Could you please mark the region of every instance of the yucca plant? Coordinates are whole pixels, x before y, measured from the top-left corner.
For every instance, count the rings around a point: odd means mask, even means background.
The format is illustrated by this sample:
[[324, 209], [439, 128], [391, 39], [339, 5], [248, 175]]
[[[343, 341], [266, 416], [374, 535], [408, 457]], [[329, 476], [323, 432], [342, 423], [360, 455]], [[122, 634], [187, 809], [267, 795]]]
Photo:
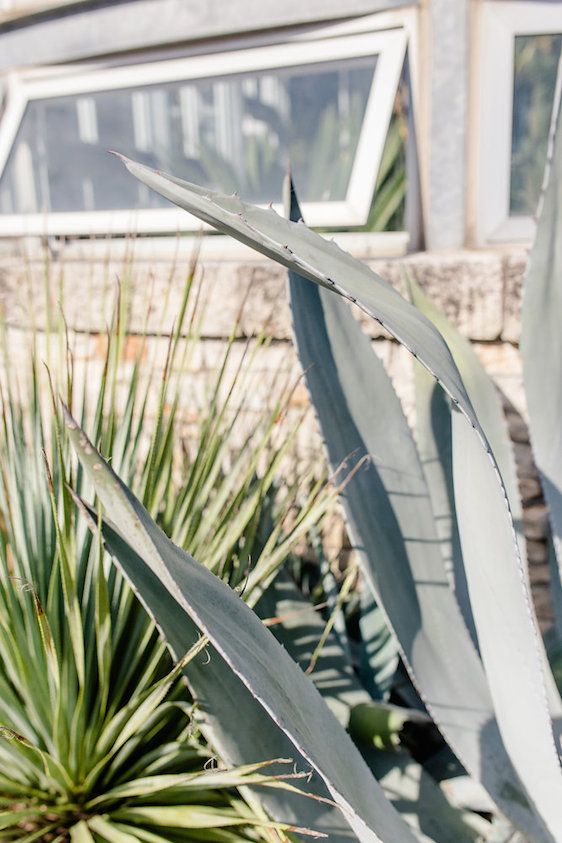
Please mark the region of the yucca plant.
[[[491, 797], [488, 810], [498, 821], [480, 832], [492, 839], [508, 839], [519, 829], [529, 841], [551, 843], [562, 839], [560, 746], [557, 732], [561, 703], [533, 615], [527, 571], [514, 524], [518, 502], [512, 462], [497, 399], [471, 353], [411, 283], [412, 305], [381, 278], [302, 224], [294, 190], [291, 194], [291, 222], [269, 212], [125, 161], [131, 172], [166, 198], [288, 267], [297, 345], [332, 467], [346, 460], [356, 468], [341, 497], [366, 584], [385, 615], [406, 668], [428, 713], [468, 773]], [[209, 723], [235, 759], [248, 761], [258, 754], [290, 755], [314, 769], [310, 790], [335, 802], [342, 814], [327, 807], [317, 818], [334, 839], [350, 839], [341, 815], [352, 830], [352, 839], [401, 843], [418, 838], [391, 805], [366, 764], [318, 693], [337, 698], [313, 672], [308, 679], [291, 658], [290, 633], [280, 634], [285, 650], [230, 588], [169, 542], [132, 493], [91, 445], [68, 411], [65, 425], [107, 516], [101, 529], [107, 546], [163, 627], [162, 631], [176, 655], [186, 652], [201, 632], [209, 637], [215, 674], [191, 676], [195, 695], [208, 700], [213, 682], [222, 684], [246, 721], [252, 719], [258, 742], [231, 731], [228, 706], [208, 704]], [[428, 376], [418, 378], [418, 442], [413, 439], [392, 385], [343, 299], [356, 303], [410, 350]], [[560, 131], [531, 271], [552, 282], [551, 269], [558, 253], [558, 184], [562, 139]], [[544, 458], [549, 443], [543, 440], [542, 469], [554, 499], [553, 518], [556, 526], [556, 450]], [[436, 841], [460, 839], [449, 825], [439, 824], [428, 833]], [[293, 804], [277, 793], [266, 805], [274, 817]], [[347, 700], [341, 721], [358, 736], [353, 706]], [[344, 659], [337, 667], [335, 685], [349, 672]], [[539, 301], [547, 302], [545, 279]], [[310, 818], [309, 801], [300, 816]]]
[[[28, 355], [18, 367], [11, 366], [13, 333], [4, 327], [0, 500], [0, 839], [27, 841], [219, 841], [287, 839], [293, 821], [273, 822], [254, 799], [242, 798], [250, 785], [291, 790], [304, 773], [279, 755], [264, 756], [247, 765], [225, 765], [221, 751], [200, 721], [205, 701], [196, 703], [183, 675], [204, 671], [209, 659], [207, 638], [198, 636], [173, 662], [155, 623], [104, 551], [97, 528], [98, 513], [84, 520], [69, 492], [89, 495], [89, 485], [81, 468], [74, 465], [67, 441], [52, 410], [58, 391], [75, 407], [80, 419], [162, 526], [179, 543], [195, 547], [204, 565], [242, 592], [252, 561], [252, 583], [243, 596], [256, 599], [257, 592], [330, 506], [335, 492], [317, 474], [295, 476], [289, 488], [275, 483], [281, 461], [288, 458], [288, 447], [274, 444], [278, 422], [288, 410], [291, 392], [281, 373], [270, 406], [249, 421], [245, 409], [253, 390], [248, 365], [250, 347], [230, 375], [235, 332], [207, 389], [208, 404], [186, 436], [181, 401], [190, 378], [190, 356], [197, 347], [200, 306], [194, 308], [192, 268], [163, 369], [151, 359], [143, 343], [133, 361], [125, 359], [128, 290], [123, 286], [101, 366], [78, 363], [80, 336], [70, 339], [62, 319], [45, 334], [30, 333]], [[211, 696], [224, 692], [217, 684]]]

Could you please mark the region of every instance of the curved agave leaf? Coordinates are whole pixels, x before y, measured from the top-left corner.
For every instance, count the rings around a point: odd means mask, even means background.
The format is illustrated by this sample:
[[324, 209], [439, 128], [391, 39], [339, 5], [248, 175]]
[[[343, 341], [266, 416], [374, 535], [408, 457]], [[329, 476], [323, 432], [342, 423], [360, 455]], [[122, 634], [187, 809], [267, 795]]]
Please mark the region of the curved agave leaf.
[[409, 276], [408, 283], [410, 297], [413, 303], [435, 326], [444, 338], [452, 354], [477, 416], [489, 442], [501, 474], [509, 500], [513, 519], [520, 543], [521, 555], [525, 555], [522, 524], [522, 509], [513, 450], [500, 398], [493, 382], [475, 353], [470, 343], [457, 329], [453, 327], [445, 316], [426, 295], [413, 278]]
[[447, 345], [432, 324], [377, 273], [304, 225], [284, 219], [272, 209], [265, 209], [245, 203], [236, 195], [226, 196], [159, 172], [119, 155], [132, 175], [154, 190], [207, 223], [271, 258], [299, 275], [336, 292], [355, 303], [384, 327], [420, 360], [461, 408], [484, 441], [480, 426]]
[[[413, 302], [435, 325], [447, 341], [465, 384], [472, 403], [496, 457], [510, 503], [522, 559], [526, 559], [526, 549], [523, 531], [523, 513], [518, 484], [513, 448], [499, 395], [492, 381], [469, 343], [448, 321], [423, 292], [413, 279], [409, 279], [410, 294]], [[562, 701], [552, 675], [542, 640], [539, 635], [537, 643], [541, 651], [542, 662], [548, 696], [549, 708], [554, 724], [555, 735], [559, 740], [562, 717]], [[466, 575], [462, 561], [462, 553], [459, 552], [457, 562], [463, 569], [460, 598], [469, 596], [463, 589], [466, 584]], [[495, 566], [513, 566], [513, 557], [499, 556]], [[462, 614], [472, 619], [472, 608], [461, 603]], [[490, 634], [495, 635], [492, 627], [486, 626], [484, 631], [491, 630]], [[450, 488], [455, 487], [450, 476]]]
[[[428, 489], [435, 521], [436, 530], [441, 542], [447, 576], [453, 589], [464, 620], [474, 645], [478, 649], [477, 636], [469, 598], [455, 513], [452, 467], [452, 436], [450, 403], [447, 396], [427, 371], [415, 360], [414, 367], [415, 405], [416, 413], [415, 438]], [[419, 307], [419, 302], [414, 299], [410, 291], [410, 298]]]
[[[299, 771], [308, 769], [308, 764], [283, 731], [276, 726], [269, 715], [220, 655], [214, 650], [209, 659], [193, 660], [185, 672], [187, 681], [203, 719], [201, 727], [208, 740], [226, 762], [236, 766], [247, 763], [252, 759], [292, 758]], [[105, 519], [102, 528], [105, 544], [149, 613], [154, 618], [175, 660], [179, 659], [199, 637], [199, 629], [192, 619], [172, 597], [159, 579], [111, 525]], [[300, 796], [284, 790], [260, 788], [258, 792], [260, 802], [275, 819], [309, 827], [326, 834], [336, 843], [350, 843], [357, 839], [341, 811], [330, 803]], [[319, 775], [314, 771], [303, 788], [307, 793], [322, 800], [329, 799], [330, 795]], [[271, 766], [271, 773], [283, 773], [284, 769]], [[236, 712], [236, 728], [233, 728], [233, 712]]]
[[[146, 511], [94, 448], [65, 408], [65, 419], [70, 438], [84, 470], [122, 537], [197, 627], [207, 636], [222, 658], [303, 756], [319, 774], [360, 841], [368, 843], [412, 843], [416, 839], [388, 801], [350, 740], [311, 683], [252, 611], [228, 586], [172, 543], [152, 520]], [[154, 614], [160, 623], [165, 616], [163, 605]], [[133, 584], [147, 573], [140, 571], [134, 575]]]
[[562, 411], [562, 337], [560, 329], [560, 314], [562, 310], [562, 210], [560, 199], [562, 188], [562, 117], [561, 94], [562, 76], [559, 72], [551, 132], [549, 154], [541, 209], [523, 291], [521, 347], [525, 390], [530, 422], [530, 432], [535, 460], [541, 475], [543, 489], [548, 505], [559, 572], [562, 579], [562, 440], [560, 436], [560, 422]]
[[505, 518], [505, 500], [492, 465], [478, 445], [464, 417], [453, 411], [453, 469], [456, 509], [464, 563], [480, 649], [503, 738], [516, 770], [555, 840], [562, 841], [562, 775], [549, 712], [542, 665], [542, 649], [526, 582], [526, 575], [517, 564], [513, 528]]
[[[513, 531], [508, 502], [495, 460], [471, 404], [448, 347], [434, 326], [375, 273], [302, 225], [284, 220], [274, 213], [244, 203], [236, 196], [226, 197], [159, 173], [136, 163], [124, 159], [129, 170], [142, 181], [165, 197], [214, 226], [278, 261], [299, 275], [336, 292], [356, 303], [389, 330], [438, 380], [475, 430], [491, 470], [495, 474], [498, 493], [504, 500], [501, 530]], [[539, 741], [537, 752], [542, 753], [549, 771], [558, 763], [544, 690], [535, 695], [534, 685], [544, 689], [536, 627], [532, 614], [524, 617], [524, 639], [529, 646], [527, 654], [539, 666], [537, 670], [519, 671], [517, 686], [525, 697], [533, 696], [538, 706], [535, 719]], [[495, 638], [502, 641], [493, 655], [498, 655], [509, 640], [514, 618], [520, 619], [518, 608], [505, 603], [497, 619]], [[521, 579], [519, 596], [524, 601], [529, 599], [524, 570], [513, 534], [511, 556], [514, 560], [516, 573]], [[500, 725], [504, 739], [520, 765], [520, 754], [509, 722], [504, 723], [502, 715]], [[496, 680], [490, 686], [497, 711], [503, 712], [503, 693]], [[549, 815], [558, 816], [558, 807], [552, 804], [550, 790], [547, 786], [542, 801]], [[491, 651], [486, 650], [484, 661], [489, 676], [496, 658], [491, 659], [494, 641]], [[559, 766], [553, 781], [559, 786], [562, 779]], [[543, 790], [544, 778], [538, 778], [534, 790]]]
[[[289, 274], [295, 336], [301, 362], [332, 466], [338, 466], [343, 460], [356, 467], [366, 456], [370, 459], [347, 484], [341, 497], [350, 532], [366, 578], [386, 614], [401, 649], [402, 658], [424, 702], [448, 743], [473, 777], [480, 780], [494, 801], [518, 826], [538, 840], [552, 840], [533, 807], [506, 753], [484, 671], [445, 577], [441, 550], [421, 462], [399, 401], [381, 362], [376, 357], [369, 341], [345, 303], [302, 278]], [[492, 464], [473, 435], [475, 445], [493, 472]]]

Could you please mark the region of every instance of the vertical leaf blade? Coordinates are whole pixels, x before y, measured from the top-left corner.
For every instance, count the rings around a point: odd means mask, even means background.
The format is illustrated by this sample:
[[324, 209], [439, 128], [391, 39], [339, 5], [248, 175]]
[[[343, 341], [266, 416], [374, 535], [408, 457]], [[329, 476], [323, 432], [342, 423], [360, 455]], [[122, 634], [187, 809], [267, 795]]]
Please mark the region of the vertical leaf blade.
[[[486, 677], [447, 581], [427, 487], [417, 451], [398, 399], [382, 365], [344, 301], [291, 272], [289, 278], [294, 330], [299, 354], [332, 467], [345, 460], [353, 467], [366, 457], [370, 459], [347, 484], [341, 498], [354, 546], [358, 548], [363, 571], [395, 634], [406, 666], [437, 726], [468, 771], [483, 784], [496, 804], [521, 828], [538, 840], [552, 840], [508, 758], [496, 721]], [[492, 462], [473, 434], [474, 442], [493, 472]], [[292, 215], [299, 213], [293, 193]]]
[[541, 476], [544, 493], [548, 504], [559, 574], [562, 578], [562, 438], [560, 434], [560, 422], [562, 411], [562, 335], [560, 329], [560, 315], [562, 311], [562, 208], [560, 199], [562, 192], [562, 113], [561, 96], [562, 74], [559, 70], [550, 141], [549, 159], [540, 215], [523, 290], [521, 347], [525, 390], [530, 422], [530, 431], [534, 457]]
[[526, 580], [526, 573], [517, 552], [513, 526], [508, 519], [505, 501], [492, 464], [478, 446], [464, 417], [459, 412], [453, 412], [453, 465], [456, 507], [463, 555], [473, 614], [483, 661], [501, 734], [512, 761], [531, 798], [555, 840], [562, 841], [562, 776], [549, 713], [538, 632]]

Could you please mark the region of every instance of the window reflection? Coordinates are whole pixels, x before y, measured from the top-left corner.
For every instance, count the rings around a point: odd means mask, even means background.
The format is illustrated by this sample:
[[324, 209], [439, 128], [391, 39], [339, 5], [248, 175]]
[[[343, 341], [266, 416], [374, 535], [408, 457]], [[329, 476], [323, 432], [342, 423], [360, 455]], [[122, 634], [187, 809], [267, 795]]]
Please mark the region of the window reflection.
[[303, 202], [336, 201], [345, 198], [376, 65], [376, 56], [218, 78], [177, 82], [32, 101], [28, 105], [0, 183], [0, 210], [4, 213], [64, 212], [167, 207], [169, 203], [133, 180], [106, 152], [112, 147], [148, 165], [174, 173], [179, 177], [227, 192], [237, 191], [252, 202], [280, 201], [284, 173], [289, 157]]
[[547, 144], [562, 36], [558, 34], [543, 35], [523, 35], [515, 37], [514, 58], [514, 90], [511, 168], [510, 212], [515, 215], [535, 215], [540, 192], [546, 158]]

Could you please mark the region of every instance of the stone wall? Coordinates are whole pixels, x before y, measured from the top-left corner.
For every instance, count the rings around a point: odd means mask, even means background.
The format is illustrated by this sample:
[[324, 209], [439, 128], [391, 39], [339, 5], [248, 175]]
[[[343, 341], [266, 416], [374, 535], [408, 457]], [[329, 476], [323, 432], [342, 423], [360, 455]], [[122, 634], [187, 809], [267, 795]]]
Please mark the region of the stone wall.
[[[530, 450], [518, 344], [520, 329], [519, 313], [522, 283], [527, 257], [525, 250], [471, 251], [415, 254], [393, 259], [374, 259], [359, 241], [354, 251], [399, 289], [403, 288], [404, 269], [411, 273], [473, 345], [501, 392], [515, 449], [525, 516], [524, 520], [533, 590], [541, 623], [546, 628], [551, 623], [546, 542], [547, 519], [540, 487]], [[180, 242], [176, 255], [144, 244], [134, 257], [112, 246], [113, 253], [92, 255], [84, 245], [71, 248], [62, 256], [51, 256], [49, 260], [7, 256], [0, 260], [0, 299], [10, 327], [9, 336], [16, 362], [32, 317], [38, 327], [45, 327], [49, 307], [52, 319], [62, 298], [67, 325], [84, 359], [101, 361], [100, 337], [112, 314], [118, 279], [133, 291], [129, 321], [132, 351], [136, 337], [146, 333], [155, 359], [165, 360], [166, 339], [173, 327], [190, 265], [192, 247]], [[209, 249], [204, 243], [195, 278], [206, 304], [194, 374], [194, 384], [216, 366], [226, 338], [236, 324], [236, 347], [231, 365], [235, 366], [248, 339], [253, 343], [265, 327], [272, 341], [256, 355], [254, 407], [257, 411], [269, 401], [272, 377], [298, 376], [299, 368], [291, 343], [291, 325], [285, 285], [285, 271], [242, 247], [222, 253], [216, 237]], [[383, 358], [409, 416], [414, 412], [410, 356], [372, 321], [357, 314], [372, 337], [375, 351]], [[320, 446], [313, 419], [309, 417], [299, 433], [298, 447], [305, 456], [317, 453]], [[302, 382], [294, 391], [292, 401], [295, 412], [301, 412], [308, 399]], [[204, 401], [204, 388], [190, 390], [190, 401]]]

